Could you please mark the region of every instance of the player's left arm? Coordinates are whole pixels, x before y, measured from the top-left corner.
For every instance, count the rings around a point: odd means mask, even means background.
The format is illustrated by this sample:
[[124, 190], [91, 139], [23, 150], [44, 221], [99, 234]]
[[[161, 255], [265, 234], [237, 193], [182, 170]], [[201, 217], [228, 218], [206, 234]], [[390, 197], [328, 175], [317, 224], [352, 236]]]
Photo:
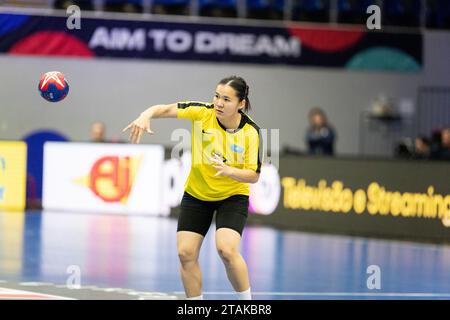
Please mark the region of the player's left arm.
[[213, 167], [218, 170], [215, 176], [226, 176], [235, 180], [239, 182], [250, 183], [257, 183], [260, 174], [253, 170], [249, 169], [241, 169], [229, 166], [224, 163], [222, 159], [217, 156], [209, 159], [213, 163]]
[[240, 182], [251, 183], [257, 183], [259, 179], [260, 174], [252, 170], [248, 169], [243, 169], [235, 168], [231, 167], [229, 177], [235, 180]]

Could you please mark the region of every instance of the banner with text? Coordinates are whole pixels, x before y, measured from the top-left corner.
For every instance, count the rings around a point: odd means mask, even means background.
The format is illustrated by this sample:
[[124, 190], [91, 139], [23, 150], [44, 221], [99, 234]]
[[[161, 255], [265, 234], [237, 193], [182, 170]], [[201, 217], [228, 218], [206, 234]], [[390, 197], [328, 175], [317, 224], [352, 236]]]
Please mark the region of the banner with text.
[[261, 175], [260, 180], [255, 187], [259, 188], [259, 199], [264, 199], [265, 209], [269, 208], [269, 204], [272, 209], [263, 213], [258, 207], [254, 214], [250, 216], [250, 220], [284, 228], [321, 232], [349, 234], [353, 235], [404, 238], [420, 240], [450, 241], [450, 177], [449, 164], [444, 162], [432, 162], [395, 160], [307, 157], [281, 157], [279, 174]]
[[113, 20], [83, 17], [80, 22], [80, 29], [68, 30], [66, 23], [68, 17], [0, 13], [0, 53], [15, 55], [35, 55], [90, 58], [101, 57], [223, 62], [262, 64], [277, 64], [340, 68], [355, 70], [388, 71], [393, 72], [417, 72], [421, 70], [423, 62], [422, 33], [393, 33], [369, 31], [363, 27], [348, 29], [336, 27], [306, 27], [295, 24], [278, 27], [261, 27], [241, 25], [227, 25], [196, 23], [164, 22], [137, 20]]

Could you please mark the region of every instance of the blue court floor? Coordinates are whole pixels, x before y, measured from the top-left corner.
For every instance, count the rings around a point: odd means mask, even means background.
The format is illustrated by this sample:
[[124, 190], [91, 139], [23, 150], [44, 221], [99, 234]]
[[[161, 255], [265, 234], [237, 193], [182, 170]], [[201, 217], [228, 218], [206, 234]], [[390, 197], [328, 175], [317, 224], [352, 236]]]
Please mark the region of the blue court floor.
[[[67, 284], [73, 284], [73, 274], [79, 275], [81, 289], [97, 290], [96, 298], [102, 299], [102, 293], [128, 292], [142, 298], [179, 299], [184, 297], [176, 248], [176, 220], [170, 218], [58, 212], [46, 212], [35, 211], [26, 213], [10, 212], [0, 212], [0, 288], [11, 287], [42, 292], [51, 287], [60, 288], [59, 296], [71, 297], [73, 290], [63, 290]], [[248, 264], [254, 299], [450, 299], [450, 245], [444, 245], [391, 241], [286, 231], [257, 226], [247, 226], [244, 232], [241, 251]], [[203, 244], [200, 259], [203, 275], [204, 294], [206, 299], [235, 299], [232, 288], [227, 279], [224, 267], [215, 249], [212, 226]], [[367, 271], [369, 266], [379, 267], [380, 289], [369, 289], [366, 283], [374, 283]]]

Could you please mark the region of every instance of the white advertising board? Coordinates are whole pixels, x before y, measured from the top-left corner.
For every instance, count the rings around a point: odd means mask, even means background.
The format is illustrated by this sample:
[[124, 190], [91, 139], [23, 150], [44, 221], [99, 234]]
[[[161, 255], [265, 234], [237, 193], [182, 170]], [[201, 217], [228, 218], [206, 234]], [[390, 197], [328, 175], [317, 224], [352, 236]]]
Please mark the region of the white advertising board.
[[109, 213], [126, 214], [130, 213], [152, 215], [169, 215], [169, 210], [163, 203], [163, 193], [162, 180], [164, 157], [163, 146], [153, 145], [110, 144], [47, 142], [44, 147], [43, 194], [43, 208], [50, 210], [66, 210], [89, 211], [101, 213]]

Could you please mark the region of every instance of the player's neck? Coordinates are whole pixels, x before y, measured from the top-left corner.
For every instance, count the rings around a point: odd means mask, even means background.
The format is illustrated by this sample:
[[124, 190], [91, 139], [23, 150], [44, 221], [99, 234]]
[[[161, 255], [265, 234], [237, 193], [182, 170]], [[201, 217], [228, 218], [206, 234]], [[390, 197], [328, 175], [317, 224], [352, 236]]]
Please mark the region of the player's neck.
[[242, 116], [238, 111], [238, 113], [231, 117], [227, 119], [221, 119], [220, 122], [226, 129], [235, 130], [238, 128], [241, 121]]

